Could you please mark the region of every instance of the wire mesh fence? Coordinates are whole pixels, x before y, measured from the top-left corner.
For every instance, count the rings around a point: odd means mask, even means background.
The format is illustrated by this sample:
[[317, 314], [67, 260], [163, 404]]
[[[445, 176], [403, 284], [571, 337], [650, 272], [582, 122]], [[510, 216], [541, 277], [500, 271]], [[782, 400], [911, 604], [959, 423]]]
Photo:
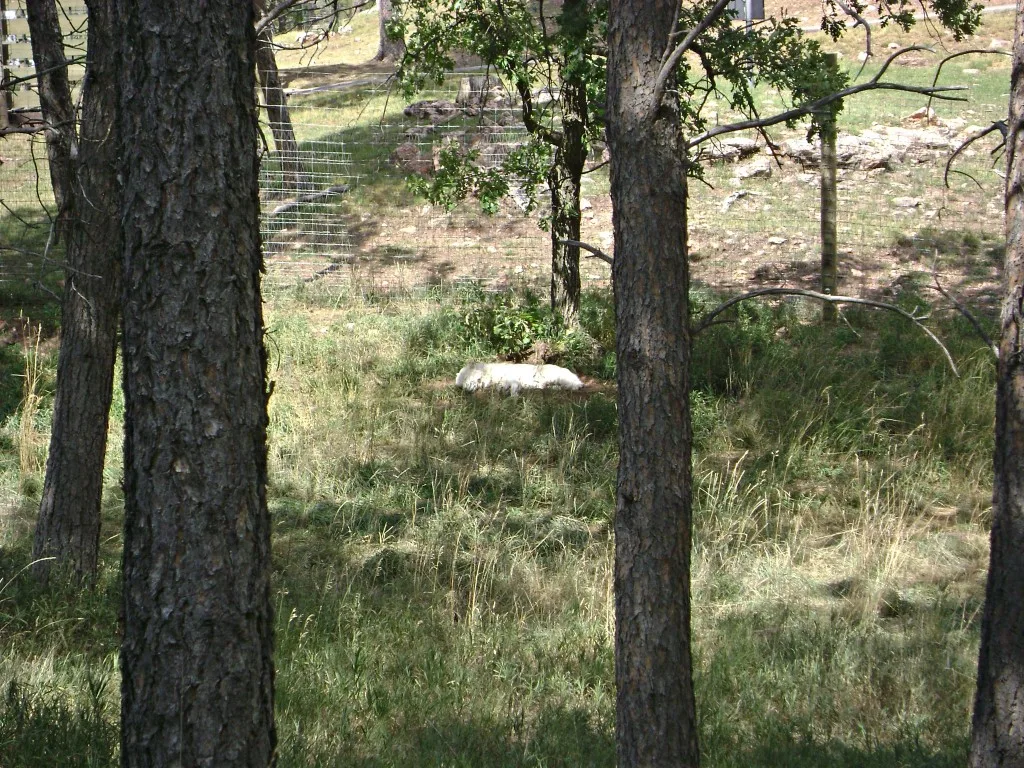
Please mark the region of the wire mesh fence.
[[[345, 266], [326, 271], [313, 256], [308, 263], [293, 255], [286, 273], [279, 257], [270, 256], [270, 274], [305, 279], [320, 277], [383, 287], [427, 284], [445, 280], [485, 280], [500, 286], [514, 279], [546, 279], [551, 240], [537, 225], [546, 210], [527, 216], [522, 201], [511, 195], [493, 217], [485, 216], [471, 199], [449, 213], [410, 196], [402, 181], [407, 174], [428, 176], [436, 170], [439, 148], [455, 141], [478, 152], [480, 165], [493, 165], [527, 138], [515, 102], [502, 92], [474, 102], [473, 76], [460, 72], [436, 89], [404, 101], [383, 83], [297, 89], [289, 95], [297, 136], [306, 135], [305, 119], [331, 123], [348, 148], [349, 195], [326, 204], [345, 223], [345, 246], [327, 259]], [[929, 279], [933, 272], [953, 280], [991, 286], [998, 268], [1002, 221], [1002, 186], [998, 160], [988, 156], [999, 140], [995, 133], [961, 151], [947, 170], [952, 154], [1005, 113], [1005, 89], [989, 88], [951, 105], [913, 94], [888, 93], [860, 105], [851, 101], [840, 120], [838, 223], [841, 288], [848, 291], [897, 290], [911, 275]], [[761, 135], [740, 136], [703, 150], [704, 178], [691, 184], [691, 253], [696, 279], [729, 291], [763, 284], [814, 287], [820, 248], [819, 189], [816, 142], [805, 140], [806, 126], [773, 134], [773, 146]], [[584, 177], [583, 239], [610, 253], [614, 250], [606, 168]], [[605, 264], [584, 259], [584, 282], [604, 283], [610, 278]], [[598, 150], [590, 167], [601, 162]], [[924, 73], [910, 70], [911, 79]]]
[[[264, 117], [264, 154], [261, 173], [262, 228], [269, 283], [319, 282], [371, 290], [390, 290], [472, 280], [499, 287], [520, 281], [543, 284], [550, 273], [550, 235], [537, 226], [546, 214], [544, 202], [531, 214], [517, 189], [489, 216], [470, 198], [449, 212], [412, 194], [406, 179], [436, 173], [440, 149], [454, 142], [475, 152], [479, 164], [492, 167], [528, 139], [517, 102], [507, 91], [481, 71], [454, 73], [438, 86], [411, 99], [402, 98], [384, 75], [336, 75], [329, 69], [291, 74], [287, 100], [292, 142], [284, 141]], [[839, 212], [840, 290], [847, 293], [896, 292], [910, 279], [930, 280], [933, 273], [984, 298], [992, 294], [1001, 256], [1003, 184], [997, 159], [989, 155], [999, 140], [996, 132], [962, 150], [965, 143], [995, 121], [1005, 118], [1009, 70], [981, 69], [970, 59], [947, 77], [971, 85], [966, 102], [931, 102], [919, 95], [892, 93], [850, 100], [839, 119]], [[806, 140], [806, 125], [762, 135], [740, 135], [700, 148], [704, 178], [691, 182], [690, 233], [694, 279], [728, 292], [766, 285], [815, 287], [820, 246], [816, 142]], [[43, 251], [53, 208], [41, 136], [6, 136], [0, 143], [0, 237], [20, 258], [0, 257], [2, 280], [25, 280], [50, 263], [24, 254]], [[607, 170], [597, 147], [583, 179], [582, 239], [611, 254], [614, 250]], [[611, 277], [603, 261], [583, 258], [583, 285], [605, 285]], [[930, 83], [931, 69], [908, 67], [891, 78]], [[767, 92], [762, 110], [784, 107], [783, 97]], [[557, 93], [537, 91], [535, 98], [557, 107]], [[708, 104], [728, 121], [726, 104]], [[961, 149], [948, 171], [946, 162]]]

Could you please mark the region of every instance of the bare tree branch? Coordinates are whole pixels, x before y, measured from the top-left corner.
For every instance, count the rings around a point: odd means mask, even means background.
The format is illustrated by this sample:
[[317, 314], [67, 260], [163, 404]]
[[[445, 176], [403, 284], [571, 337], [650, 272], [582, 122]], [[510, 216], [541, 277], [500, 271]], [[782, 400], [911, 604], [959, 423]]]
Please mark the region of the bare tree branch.
[[17, 134], [28, 135], [44, 132], [50, 128], [49, 123], [36, 123], [32, 124], [19, 126], [11, 126], [4, 128], [0, 128], [0, 137], [4, 137], [10, 135], [19, 135]]
[[817, 100], [767, 118], [743, 121], [713, 128], [689, 140], [686, 146], [693, 147], [716, 136], [751, 129], [766, 128], [803, 117], [818, 111], [834, 102], [858, 93], [871, 90], [890, 90], [931, 95], [944, 100], [967, 101], [964, 98], [938, 95], [942, 92], [967, 90], [962, 86], [953, 86], [936, 88], [912, 86], [893, 83], [872, 82], [853, 86]]
[[514, 81], [516, 89], [520, 97], [522, 104], [521, 112], [524, 125], [529, 133], [533, 133], [546, 143], [557, 148], [562, 148], [564, 144], [564, 135], [561, 131], [553, 130], [542, 124], [535, 117], [531, 90], [529, 83], [521, 72], [505, 70], [505, 74]]
[[[255, 28], [257, 36], [281, 16], [293, 7], [302, 4], [306, 0], [282, 0], [265, 13], [257, 22]], [[367, 6], [374, 5], [375, 0], [360, 0], [340, 8], [336, 6], [322, 15], [311, 20], [311, 24], [314, 25], [328, 20], [333, 24], [335, 20], [344, 14], [352, 15], [359, 9]], [[297, 46], [295, 47], [286, 47], [291, 50], [310, 46]]]
[[[681, 58], [691, 47], [698, 37], [706, 31], [708, 27], [718, 19], [728, 6], [731, 0], [716, 0], [715, 4], [698, 24], [690, 30], [684, 39], [664, 59], [656, 80], [650, 111], [652, 115], [659, 107], [665, 91], [667, 81]], [[675, 28], [671, 33], [675, 35]]]
[[877, 90], [889, 90], [928, 94], [936, 97], [954, 101], [965, 101], [962, 97], [938, 95], [945, 92], [967, 90], [966, 86], [959, 85], [945, 86], [920, 86], [881, 82], [882, 77], [896, 58], [912, 51], [924, 50], [930, 52], [933, 50], [923, 45], [910, 45], [905, 48], [901, 48], [886, 59], [878, 73], [865, 83], [861, 83], [796, 106], [791, 110], [787, 110], [767, 118], [759, 118], [721, 125], [704, 132], [688, 140], [686, 144], [687, 148], [697, 145], [717, 136], [755, 128], [760, 129], [769, 127], [808, 116], [823, 109], [831, 103], [864, 91]]
[[601, 250], [584, 242], [570, 239], [561, 239], [557, 241], [559, 244], [577, 247], [589, 252], [589, 254], [611, 265], [613, 264], [613, 258]]
[[997, 360], [999, 357], [999, 349], [992, 339], [984, 329], [980, 322], [974, 314], [954, 296], [947, 291], [940, 283], [937, 269], [938, 265], [937, 260], [933, 265], [933, 273], [934, 289], [953, 304], [957, 311], [969, 321], [978, 335], [992, 352]]
[[336, 195], [341, 195], [349, 191], [349, 187], [347, 184], [341, 184], [328, 187], [319, 191], [302, 194], [291, 200], [280, 204], [265, 215], [268, 219], [296, 209], [303, 204], [311, 203], [321, 201]]
[[921, 322], [920, 318], [893, 304], [856, 297], [826, 294], [806, 289], [764, 288], [737, 296], [719, 305], [707, 313], [691, 330], [691, 336], [695, 336], [710, 326], [715, 317], [739, 303], [750, 299], [768, 295], [783, 296], [797, 296], [816, 299], [824, 302], [840, 304], [855, 304], [882, 309], [896, 313], [919, 327], [942, 351], [954, 375], [959, 378], [959, 373], [951, 354], [939, 338]]
[[893, 53], [886, 61], [872, 79], [866, 82], [846, 88], [813, 101], [805, 103], [786, 111], [769, 117], [747, 120], [715, 127], [687, 141], [687, 148], [696, 146], [716, 136], [751, 129], [761, 129], [800, 118], [821, 110], [834, 102], [865, 91], [876, 90], [892, 90], [930, 95], [940, 99], [961, 101], [966, 100], [961, 97], [942, 95], [948, 92], [966, 90], [966, 86], [915, 86], [896, 83], [883, 82], [879, 80], [897, 57], [912, 51], [922, 50], [931, 51], [931, 49], [923, 46], [909, 46]]
[[[957, 52], [943, 58], [939, 63], [936, 70], [932, 85], [937, 85], [938, 80], [944, 65], [956, 58], [967, 55], [978, 54], [976, 55], [990, 54], [1012, 56], [1011, 52], [1007, 51], [987, 49], [971, 49]], [[926, 106], [930, 111], [932, 98], [930, 96]]]
[[83, 55], [65, 58], [64, 62], [41, 70], [34, 71], [33, 74], [9, 79], [3, 82], [4, 87], [0, 90], [12, 90], [14, 86], [24, 83], [35, 83], [40, 74], [46, 74], [75, 65], [84, 65], [86, 61], [86, 57]]
[[282, 14], [302, 0], [283, 0], [265, 13], [258, 21], [255, 28], [257, 37]]
[[854, 27], [863, 26], [865, 33], [865, 53], [867, 57], [872, 57], [872, 42], [870, 25], [860, 13], [853, 7], [842, 0], [834, 0], [843, 12], [855, 20]]
[[[944, 175], [944, 185], [949, 188], [949, 182], [948, 177], [951, 172], [951, 166], [955, 159], [972, 144], [992, 132], [999, 131], [1002, 136], [1002, 142], [994, 152], [1005, 146], [1008, 130], [1006, 121], [997, 121], [959, 146], [950, 156], [946, 163]], [[954, 169], [952, 172], [959, 173], [966, 175], [973, 180], [979, 187], [983, 186], [969, 174]]]
[[7, 211], [9, 215], [15, 219], [27, 229], [35, 229], [39, 227], [39, 224], [28, 221], [9, 206], [7, 202], [0, 198], [0, 207]]

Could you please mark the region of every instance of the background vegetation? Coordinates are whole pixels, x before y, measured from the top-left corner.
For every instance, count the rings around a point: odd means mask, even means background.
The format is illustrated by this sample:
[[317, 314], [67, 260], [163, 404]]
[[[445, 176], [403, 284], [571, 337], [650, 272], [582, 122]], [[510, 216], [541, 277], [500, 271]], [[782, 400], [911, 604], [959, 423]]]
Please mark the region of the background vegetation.
[[[616, 448], [614, 321], [607, 288], [585, 295], [579, 332], [559, 333], [536, 296], [457, 287], [382, 292], [354, 284], [345, 289], [310, 286], [272, 291], [267, 304], [272, 365], [270, 502], [274, 525], [279, 761], [281, 766], [609, 766], [614, 764], [611, 560]], [[931, 322], [958, 360], [958, 380], [920, 331], [889, 315], [851, 309], [836, 327], [823, 328], [805, 304], [748, 305], [698, 338], [693, 369], [695, 461], [694, 643], [702, 746], [708, 766], [951, 766], [965, 763], [988, 544], [995, 365], [962, 318], [938, 312]], [[31, 279], [0, 283], [4, 345], [0, 353], [0, 767], [117, 765], [122, 405], [115, 401], [107, 468], [101, 576], [95, 591], [39, 589], [26, 574], [53, 399], [55, 306]], [[585, 393], [506, 397], [462, 395], [451, 383], [465, 360], [520, 355], [539, 339], [588, 379]], [[390, 149], [368, 143], [376, 116], [328, 93], [296, 103], [293, 116], [321, 103], [351, 111], [346, 141], [366, 178], [344, 205], [372, 205], [387, 218], [416, 203], [397, 171], [381, 171]], [[896, 221], [889, 244], [910, 236], [977, 279], [972, 297], [991, 296], [1000, 232], [981, 238], [936, 226], [913, 232]], [[1001, 57], [964, 60], [987, 107], [971, 120], [1003, 116], [1008, 70]], [[352, 26], [356, 46], [328, 48], [318, 66], [343, 68], [373, 56], [376, 18], [360, 13]], [[842, 119], [859, 131], [887, 114], [885, 96], [850, 102]], [[907, 280], [897, 300], [909, 309], [930, 304], [921, 280]], [[762, 183], [772, 200], [806, 194], [775, 179]], [[926, 193], [918, 169], [908, 169], [892, 185]], [[878, 220], [877, 198], [865, 195], [854, 221]], [[988, 16], [981, 36], [1007, 38], [1007, 23]], [[704, 286], [691, 298], [698, 311], [718, 301]], [[725, 196], [728, 170], [708, 174]], [[875, 32], [878, 50], [897, 38], [888, 30]], [[4, 215], [0, 236], [23, 225]], [[735, 220], [720, 216], [705, 222], [709, 231]], [[723, 244], [721, 259], [733, 259], [740, 246]], [[606, 192], [606, 181], [593, 175], [594, 192]]]

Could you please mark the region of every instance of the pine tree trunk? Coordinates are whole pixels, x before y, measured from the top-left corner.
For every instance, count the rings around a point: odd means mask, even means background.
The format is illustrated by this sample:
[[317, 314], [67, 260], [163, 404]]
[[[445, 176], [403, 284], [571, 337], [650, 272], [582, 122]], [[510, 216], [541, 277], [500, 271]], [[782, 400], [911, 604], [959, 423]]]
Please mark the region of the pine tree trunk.
[[312, 189], [300, 156], [298, 143], [296, 139], [284, 90], [281, 85], [273, 44], [272, 32], [268, 26], [257, 39], [256, 58], [257, 71], [277, 154], [276, 159], [281, 168], [284, 191], [287, 194], [294, 194]]
[[393, 19], [393, 7], [392, 0], [377, 0], [377, 6], [379, 17], [379, 43], [378, 50], [374, 58], [376, 61], [391, 62], [396, 62], [403, 57], [407, 48], [403, 38], [390, 36], [387, 30], [387, 24]]
[[26, 0], [25, 4], [36, 71], [42, 115], [48, 125], [46, 136], [50, 176], [57, 209], [57, 235], [62, 236], [71, 211], [74, 173], [74, 158], [76, 153], [75, 116], [71, 95], [59, 15], [55, 0]]
[[678, 3], [668, 0], [612, 0], [609, 10], [608, 135], [611, 154], [611, 188], [616, 249], [613, 271], [617, 321], [617, 364], [620, 459], [615, 524], [617, 743], [619, 768], [689, 768], [699, 765], [690, 644], [691, 452], [688, 369], [690, 353], [688, 306], [687, 223], [687, 186], [677, 109], [668, 96], [655, 112], [650, 101]]
[[111, 0], [89, 0], [88, 59], [82, 98], [82, 125], [66, 245], [67, 272], [62, 303], [60, 346], [50, 447], [33, 552], [37, 574], [45, 580], [52, 568], [71, 571], [80, 578], [90, 579], [97, 569], [104, 462], [115, 362], [120, 294], [120, 254], [119, 195], [115, 171], [119, 148], [116, 132], [118, 42]]
[[120, 68], [124, 247], [125, 510], [122, 671], [122, 759], [124, 766], [266, 766], [272, 763], [275, 741], [273, 717], [272, 619], [269, 595], [269, 521], [266, 503], [266, 365], [261, 307], [254, 21], [252, 4], [221, 0], [119, 0], [120, 26], [125, 51]]
[[987, 584], [969, 765], [973, 768], [1005, 768], [1024, 766], [1024, 567], [1020, 558], [1024, 548], [1024, 4], [1018, 3], [1010, 102], [1007, 181], [1005, 202], [1006, 222], [1006, 247], [1004, 273], [1006, 288], [1002, 312], [996, 400], [995, 473], [990, 565]]

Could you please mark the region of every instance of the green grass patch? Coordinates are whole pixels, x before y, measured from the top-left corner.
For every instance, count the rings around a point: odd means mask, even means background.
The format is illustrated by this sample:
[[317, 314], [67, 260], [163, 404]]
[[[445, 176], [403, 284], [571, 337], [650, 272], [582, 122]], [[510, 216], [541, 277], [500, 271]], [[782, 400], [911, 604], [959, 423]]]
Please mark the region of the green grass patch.
[[[272, 376], [269, 501], [273, 525], [279, 763], [285, 766], [614, 765], [614, 682], [611, 572], [617, 421], [613, 386], [586, 395], [550, 393], [513, 398], [460, 393], [450, 383], [466, 358], [496, 358], [500, 349], [475, 313], [544, 313], [530, 296], [493, 297], [463, 290], [383, 297], [305, 289], [272, 293], [267, 306]], [[963, 370], [958, 380], [919, 330], [886, 313], [848, 311], [845, 324], [822, 328], [811, 310], [785, 301], [743, 305], [730, 323], [707, 330], [694, 347], [694, 646], [702, 741], [707, 765], [954, 765], [965, 759], [987, 546], [994, 367], [963, 321], [950, 317], [933, 320]], [[117, 760], [117, 633], [120, 500], [117, 448], [111, 451], [99, 587], [84, 595], [38, 588], [26, 573], [36, 498], [19, 490], [16, 464], [0, 464], [0, 486], [6, 494], [0, 533], [0, 754], [4, 765], [114, 765]], [[590, 295], [583, 304], [584, 331], [605, 351], [587, 356], [595, 371], [614, 371], [610, 296]], [[21, 436], [16, 412], [5, 421], [0, 437], [16, 447]], [[697, 309], [715, 300], [698, 292]]]

